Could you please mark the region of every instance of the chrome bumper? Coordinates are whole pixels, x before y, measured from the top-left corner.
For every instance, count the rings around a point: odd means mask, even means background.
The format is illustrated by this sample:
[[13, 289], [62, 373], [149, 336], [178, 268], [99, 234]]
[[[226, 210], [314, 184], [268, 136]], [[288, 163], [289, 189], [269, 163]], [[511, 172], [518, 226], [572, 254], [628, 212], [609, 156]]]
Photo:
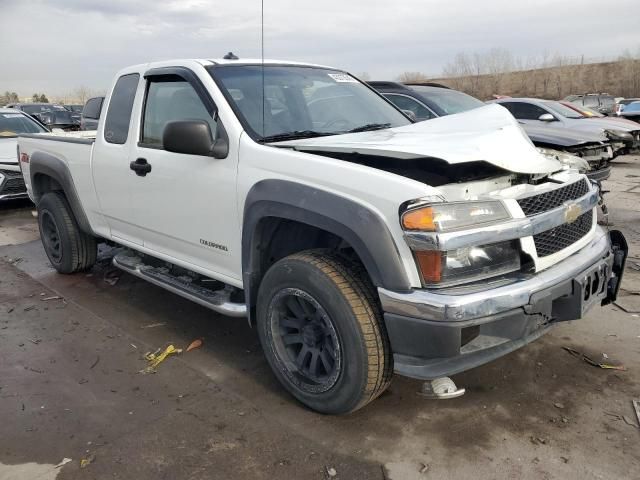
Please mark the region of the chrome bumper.
[[591, 266], [606, 258], [610, 268], [613, 261], [612, 248], [609, 233], [597, 226], [593, 239], [588, 245], [556, 265], [540, 272], [518, 278], [509, 284], [470, 293], [447, 293], [442, 290], [414, 290], [408, 293], [399, 293], [382, 288], [378, 288], [379, 295], [384, 312], [424, 320], [448, 322], [462, 322], [498, 314], [529, 305], [532, 297], [536, 293], [575, 278]]

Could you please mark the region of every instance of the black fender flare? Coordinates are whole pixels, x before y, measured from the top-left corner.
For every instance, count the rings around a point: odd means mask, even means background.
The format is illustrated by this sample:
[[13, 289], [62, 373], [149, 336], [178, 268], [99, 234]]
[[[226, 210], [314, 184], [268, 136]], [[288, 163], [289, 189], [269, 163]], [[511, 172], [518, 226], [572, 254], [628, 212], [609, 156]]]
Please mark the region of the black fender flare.
[[58, 158], [50, 154], [44, 152], [36, 151], [30, 157], [29, 163], [30, 167], [29, 171], [34, 201], [37, 205], [44, 192], [41, 191], [40, 183], [36, 179], [38, 175], [44, 175], [53, 179], [61, 186], [80, 229], [87, 234], [93, 235], [88, 219], [82, 206], [70, 172], [66, 164]]
[[327, 231], [340, 237], [351, 245], [362, 261], [374, 285], [396, 291], [409, 291], [411, 287], [394, 240], [384, 220], [379, 214], [348, 198], [310, 186], [284, 180], [261, 180], [251, 188], [245, 201], [242, 234], [242, 267], [245, 296], [250, 317], [256, 304], [258, 287], [261, 279], [259, 241], [256, 229], [260, 221], [266, 217], [272, 217], [300, 222]]

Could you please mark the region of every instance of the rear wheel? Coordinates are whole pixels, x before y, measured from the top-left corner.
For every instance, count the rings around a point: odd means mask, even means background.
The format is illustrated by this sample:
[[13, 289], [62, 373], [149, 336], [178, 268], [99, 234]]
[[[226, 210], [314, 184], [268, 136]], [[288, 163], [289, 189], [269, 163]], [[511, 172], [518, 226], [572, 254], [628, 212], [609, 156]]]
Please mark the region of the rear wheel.
[[39, 230], [44, 249], [53, 267], [60, 273], [71, 273], [88, 269], [95, 263], [97, 254], [96, 238], [80, 230], [69, 205], [63, 194], [59, 192], [50, 192], [43, 195], [37, 206]]
[[322, 413], [340, 414], [350, 412], [362, 407], [382, 393], [389, 385], [392, 374], [392, 357], [380, 307], [375, 294], [375, 290], [363, 268], [332, 253], [324, 251], [306, 251], [289, 256], [274, 264], [266, 274], [261, 284], [258, 297], [258, 326], [260, 338], [266, 356], [276, 376], [290, 393], [307, 406]]

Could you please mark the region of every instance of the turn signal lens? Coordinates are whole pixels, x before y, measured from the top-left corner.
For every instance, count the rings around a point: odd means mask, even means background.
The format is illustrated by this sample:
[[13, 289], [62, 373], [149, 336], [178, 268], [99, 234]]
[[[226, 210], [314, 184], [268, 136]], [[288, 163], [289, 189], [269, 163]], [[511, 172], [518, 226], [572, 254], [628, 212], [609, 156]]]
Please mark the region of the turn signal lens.
[[501, 201], [470, 201], [466, 202], [440, 203], [408, 210], [402, 214], [401, 224], [405, 230], [414, 231], [450, 231], [494, 223], [507, 220], [512, 218]]
[[436, 251], [417, 251], [415, 254], [416, 260], [424, 283], [427, 284], [437, 283], [441, 281], [442, 273], [442, 258], [443, 260], [442, 252]]
[[402, 216], [402, 224], [405, 229], [409, 230], [432, 231], [436, 231], [436, 226], [434, 222], [434, 211], [432, 207], [426, 207], [424, 208], [420, 208], [408, 211]]

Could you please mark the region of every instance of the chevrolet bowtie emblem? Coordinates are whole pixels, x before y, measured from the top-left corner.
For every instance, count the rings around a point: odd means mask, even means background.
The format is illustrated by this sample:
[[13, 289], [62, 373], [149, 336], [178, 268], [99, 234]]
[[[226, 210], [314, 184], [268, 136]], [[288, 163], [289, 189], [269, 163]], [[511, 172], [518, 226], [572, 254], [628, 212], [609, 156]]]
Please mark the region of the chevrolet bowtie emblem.
[[567, 206], [564, 216], [567, 223], [571, 223], [575, 222], [582, 213], [582, 207], [578, 204], [574, 204]]

